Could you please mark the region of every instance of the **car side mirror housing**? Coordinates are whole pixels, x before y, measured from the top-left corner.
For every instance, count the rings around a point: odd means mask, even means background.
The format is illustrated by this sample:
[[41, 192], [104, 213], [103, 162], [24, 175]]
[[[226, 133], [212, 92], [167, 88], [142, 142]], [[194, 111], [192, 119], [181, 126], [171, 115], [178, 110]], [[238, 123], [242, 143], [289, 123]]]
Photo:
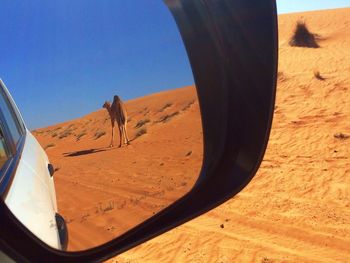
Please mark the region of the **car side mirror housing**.
[[0, 246], [3, 251], [15, 260], [69, 262], [80, 262], [101, 261], [121, 253], [186, 222], [218, 206], [234, 196], [246, 186], [257, 172], [267, 146], [273, 115], [276, 86], [278, 50], [276, 2], [272, 0], [265, 1], [255, 0], [248, 1], [240, 0], [210, 0], [206, 1], [190, 0], [166, 0], [165, 2], [175, 19], [183, 39], [192, 68], [197, 90], [202, 120], [204, 152], [203, 163], [198, 180], [191, 191], [171, 205], [127, 232], [107, 243], [95, 248], [79, 252], [65, 252], [56, 250], [48, 246], [33, 235], [14, 217], [4, 203], [0, 200], [0, 212], [1, 220], [0, 233], [1, 239]]

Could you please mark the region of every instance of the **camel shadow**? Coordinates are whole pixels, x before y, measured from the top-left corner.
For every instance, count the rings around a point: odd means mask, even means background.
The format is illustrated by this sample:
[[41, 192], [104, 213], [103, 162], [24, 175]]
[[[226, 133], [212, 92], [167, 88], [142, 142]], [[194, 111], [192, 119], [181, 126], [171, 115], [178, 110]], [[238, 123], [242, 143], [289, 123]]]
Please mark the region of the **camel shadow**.
[[75, 157], [85, 155], [93, 154], [110, 150], [114, 149], [112, 148], [97, 148], [95, 149], [91, 149], [78, 151], [72, 152], [63, 153], [64, 157]]

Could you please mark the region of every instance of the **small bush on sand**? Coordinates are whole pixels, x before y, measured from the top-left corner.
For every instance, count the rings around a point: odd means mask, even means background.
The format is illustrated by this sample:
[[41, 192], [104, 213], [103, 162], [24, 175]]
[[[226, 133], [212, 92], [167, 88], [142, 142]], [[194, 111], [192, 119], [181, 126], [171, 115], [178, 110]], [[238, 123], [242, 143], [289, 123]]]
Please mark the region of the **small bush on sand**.
[[336, 133], [335, 135], [334, 133], [334, 138], [342, 140], [346, 140], [346, 139], [350, 138], [350, 135], [345, 134], [341, 133]]
[[194, 103], [196, 101], [193, 100], [191, 101], [183, 108], [182, 109], [181, 111], [185, 111], [191, 107]]
[[289, 42], [289, 45], [295, 47], [320, 48], [318, 47], [320, 47], [318, 43], [317, 42], [316, 35], [310, 32], [307, 27], [305, 23], [306, 22], [298, 21], [293, 35]]
[[279, 71], [277, 77], [278, 77], [278, 81], [285, 82], [283, 81], [287, 80], [287, 78], [285, 74], [283, 73], [285, 72]]
[[274, 261], [273, 260], [266, 257], [265, 257], [260, 261], [263, 263], [273, 263]]
[[178, 110], [177, 112], [176, 112], [162, 116], [157, 122], [157, 123], [161, 122], [165, 123], [169, 121], [175, 116], [179, 114]]
[[105, 135], [107, 133], [104, 131], [97, 131], [94, 136], [95, 141], [96, 140]]
[[145, 127], [140, 129], [136, 132], [135, 137], [136, 138], [137, 138], [147, 133], [147, 129]]
[[47, 149], [55, 146], [55, 144], [51, 143], [47, 144], [44, 148], [45, 151]]
[[68, 129], [64, 131], [57, 137], [60, 139], [70, 136], [72, 134], [72, 130]]
[[159, 111], [160, 112], [162, 112], [166, 109], [172, 106], [174, 104], [170, 103], [168, 103], [164, 105]]
[[139, 121], [138, 121], [136, 125], [135, 124], [135, 128], [140, 128], [146, 124], [150, 122], [150, 119], [144, 119]]
[[46, 132], [44, 131], [34, 130], [30, 131], [32, 132], [32, 134], [36, 135], [43, 134]]
[[314, 77], [319, 80], [323, 81], [326, 79], [322, 76], [321, 76], [320, 72], [317, 70], [315, 70], [314, 73]]
[[86, 132], [82, 132], [77, 135], [76, 136], [76, 140], [79, 141], [82, 137], [86, 135]]

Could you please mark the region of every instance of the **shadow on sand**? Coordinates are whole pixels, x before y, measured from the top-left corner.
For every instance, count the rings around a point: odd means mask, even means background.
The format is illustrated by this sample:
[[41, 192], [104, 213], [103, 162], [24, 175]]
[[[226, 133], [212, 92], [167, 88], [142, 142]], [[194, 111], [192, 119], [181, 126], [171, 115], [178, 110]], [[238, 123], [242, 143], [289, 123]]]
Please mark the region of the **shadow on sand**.
[[95, 149], [83, 150], [79, 151], [63, 153], [64, 157], [74, 157], [84, 155], [92, 154], [100, 152], [109, 151], [107, 150], [111, 150], [114, 148], [99, 148]]

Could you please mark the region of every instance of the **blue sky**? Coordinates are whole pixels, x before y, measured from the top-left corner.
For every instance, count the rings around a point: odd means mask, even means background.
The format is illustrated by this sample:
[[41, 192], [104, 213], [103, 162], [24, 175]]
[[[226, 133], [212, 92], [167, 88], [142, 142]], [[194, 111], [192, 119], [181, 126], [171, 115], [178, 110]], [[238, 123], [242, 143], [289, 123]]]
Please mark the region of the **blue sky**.
[[1, 48], [0, 76], [8, 87], [20, 109], [29, 128], [40, 127], [78, 117], [100, 108], [105, 100], [110, 99], [117, 93], [125, 100], [166, 89], [180, 87], [194, 82], [186, 54], [174, 21], [163, 3], [158, 0], [136, 1], [114, 0], [107, 1], [73, 0], [48, 1], [44, 0], [1, 0], [2, 19], [0, 24]]
[[[41, 127], [79, 117], [100, 108], [105, 100], [111, 99], [116, 93], [126, 100], [166, 89], [193, 84], [193, 78], [185, 50], [175, 24], [168, 10], [160, 0], [127, 1], [123, 0], [62, 0], [58, 1], [36, 0], [1, 0], [0, 47], [0, 75], [12, 94], [27, 124], [30, 129]], [[350, 0], [346, 1], [335, 0], [331, 1], [319, 0], [278, 0], [278, 8], [280, 13], [350, 6]]]
[[286, 13], [297, 12], [313, 10], [330, 9], [346, 7], [350, 7], [350, 0], [277, 0], [278, 13], [283, 14], [281, 13]]

